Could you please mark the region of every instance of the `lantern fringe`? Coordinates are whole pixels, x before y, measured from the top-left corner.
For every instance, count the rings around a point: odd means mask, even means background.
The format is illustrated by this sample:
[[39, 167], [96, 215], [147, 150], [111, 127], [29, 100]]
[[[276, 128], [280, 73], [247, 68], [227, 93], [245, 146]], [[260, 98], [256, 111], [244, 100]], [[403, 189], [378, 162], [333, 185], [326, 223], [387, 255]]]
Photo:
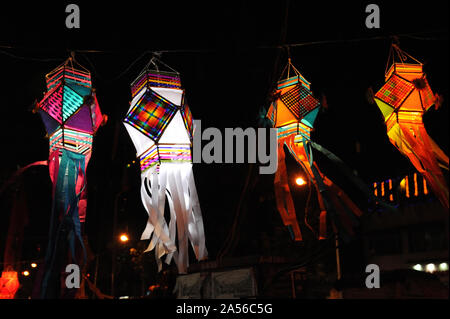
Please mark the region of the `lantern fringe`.
[[449, 158], [439, 147], [427, 133], [423, 123], [411, 124], [413, 123], [395, 123], [388, 131], [388, 135], [391, 142], [404, 156], [408, 157], [413, 165], [425, 178], [432, 188], [434, 193], [445, 208], [449, 209], [449, 193], [446, 180], [440, 168], [449, 170]]
[[347, 176], [358, 189], [368, 198], [381, 205], [391, 211], [395, 211], [396, 208], [374, 197], [365, 183], [352, 173], [348, 167], [334, 154], [318, 144], [304, 138], [301, 143], [294, 142], [295, 135], [291, 134], [283, 138], [279, 139], [278, 150], [278, 168], [276, 173], [274, 182], [277, 207], [281, 215], [283, 222], [288, 228], [293, 238], [297, 241], [301, 241], [302, 237], [288, 183], [285, 159], [284, 145], [286, 145], [291, 154], [300, 165], [307, 176], [310, 183], [316, 190], [320, 210], [319, 219], [319, 229], [318, 233], [307, 223], [306, 216], [307, 206], [305, 209], [305, 223], [312, 232], [321, 240], [327, 238], [327, 216], [330, 219], [334, 232], [338, 233], [347, 242], [354, 233], [353, 228], [358, 225], [358, 221], [356, 217], [360, 217], [362, 212], [359, 208], [342, 189], [320, 171], [312, 155], [312, 148], [318, 150], [337, 166], [342, 173]]
[[[188, 242], [190, 242], [197, 260], [204, 260], [207, 256], [207, 251], [205, 245], [204, 227], [196, 188], [193, 175], [192, 164], [166, 164], [156, 165], [142, 173], [141, 197], [149, 217], [145, 228], [141, 236], [141, 240], [151, 240], [145, 252], [155, 249], [155, 256], [159, 272], [162, 268], [162, 257], [166, 254], [165, 263], [169, 264], [173, 258], [177, 266], [179, 273], [186, 273], [189, 265]], [[170, 212], [170, 219], [168, 223], [164, 215], [166, 196]]]
[[50, 154], [48, 162], [51, 179], [53, 183], [53, 201], [48, 245], [45, 260], [45, 273], [42, 282], [41, 295], [42, 299], [47, 297], [48, 287], [55, 285], [55, 279], [59, 275], [59, 271], [55, 271], [56, 264], [64, 257], [64, 253], [63, 248], [68, 245], [72, 260], [77, 263], [79, 263], [76, 246], [76, 242], [78, 241], [83, 254], [83, 259], [82, 264], [86, 263], [87, 255], [82, 236], [82, 223], [80, 220], [80, 215], [85, 215], [86, 206], [84, 201], [80, 208], [80, 198], [86, 195], [86, 164], [84, 155], [63, 149], [61, 150], [56, 150]]

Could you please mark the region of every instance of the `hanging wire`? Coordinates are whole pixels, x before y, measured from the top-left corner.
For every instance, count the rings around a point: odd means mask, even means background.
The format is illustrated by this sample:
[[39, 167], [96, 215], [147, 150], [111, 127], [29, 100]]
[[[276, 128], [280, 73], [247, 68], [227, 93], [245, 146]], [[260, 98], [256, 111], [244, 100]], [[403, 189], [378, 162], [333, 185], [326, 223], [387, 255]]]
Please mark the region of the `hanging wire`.
[[28, 61], [43, 62], [60, 62], [65, 60], [62, 58], [41, 58], [29, 57], [19, 56], [17, 55], [4, 50], [2, 49], [15, 49], [14, 47], [4, 46], [0, 46], [0, 54], [4, 54], [5, 55], [16, 59]]
[[[253, 49], [258, 50], [274, 49], [283, 50], [288, 50], [288, 56], [290, 49], [295, 48], [308, 46], [332, 44], [340, 44], [392, 39], [394, 37], [401, 37], [412, 38], [416, 40], [433, 41], [442, 40], [441, 38], [435, 37], [420, 37], [420, 35], [438, 33], [448, 33], [448, 30], [436, 30], [432, 31], [419, 32], [385, 36], [379, 36], [363, 38], [332, 40], [312, 41], [308, 42], [285, 44], [283, 40], [281, 45], [276, 45], [258, 46]], [[111, 80], [112, 83], [125, 75], [135, 64], [148, 54], [158, 55], [175, 53], [179, 54], [184, 53], [188, 54], [193, 53], [203, 53], [208, 54], [217, 52], [217, 50], [209, 49], [165, 49], [161, 50], [147, 50], [143, 52], [123, 71]], [[64, 58], [42, 58], [22, 56], [10, 52], [7, 50], [31, 50], [36, 51], [36, 48], [27, 48], [8, 45], [0, 45], [0, 53], [15, 59], [40, 62], [61, 62], [67, 60]], [[107, 53], [114, 54], [126, 52], [138, 52], [131, 50], [108, 50], [86, 49], [75, 49], [71, 52], [86, 54], [105, 54]], [[282, 36], [285, 40], [285, 29]], [[243, 50], [248, 50], [248, 48], [244, 48]]]
[[145, 56], [150, 53], [153, 53], [150, 51], [146, 51], [142, 53], [134, 60], [133, 60], [131, 64], [123, 71], [111, 80], [111, 82], [113, 82], [119, 79], [123, 76], [139, 61]]

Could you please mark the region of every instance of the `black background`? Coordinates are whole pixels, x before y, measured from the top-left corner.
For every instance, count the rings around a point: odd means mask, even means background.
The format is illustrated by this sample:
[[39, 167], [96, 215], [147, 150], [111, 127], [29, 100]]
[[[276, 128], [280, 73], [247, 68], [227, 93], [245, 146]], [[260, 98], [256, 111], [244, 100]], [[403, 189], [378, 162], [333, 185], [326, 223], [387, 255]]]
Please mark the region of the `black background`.
[[[76, 50], [76, 60], [91, 71], [101, 109], [109, 118], [107, 125], [101, 128], [95, 137], [93, 155], [88, 168], [88, 185], [89, 189], [87, 233], [94, 251], [104, 251], [112, 240], [113, 199], [119, 191], [126, 189], [126, 201], [121, 203], [119, 226], [129, 231], [133, 242], [139, 239], [147, 217], [139, 197], [140, 175], [138, 164], [125, 167], [134, 160], [135, 150], [121, 122], [128, 108], [130, 97], [129, 85], [152, 56], [145, 51], [175, 50], [163, 54], [161, 60], [180, 72], [194, 119], [202, 119], [202, 127], [216, 127], [222, 130], [226, 127], [257, 127], [259, 109], [268, 105], [267, 96], [287, 61], [287, 52], [278, 45], [330, 40], [342, 42], [315, 44], [290, 48], [292, 62], [311, 83], [314, 94], [319, 97], [326, 96], [328, 108], [319, 114], [312, 138], [339, 156], [368, 183], [402, 175], [413, 170], [412, 164], [389, 143], [379, 109], [367, 102], [366, 91], [371, 86], [376, 91], [384, 82], [384, 73], [392, 35], [398, 35], [401, 48], [424, 63], [429, 82], [434, 92], [444, 96], [444, 103], [439, 110], [431, 109], [423, 119], [430, 135], [448, 155], [448, 1], [378, 1], [381, 12], [381, 29], [365, 28], [365, 6], [371, 2], [335, 1], [288, 1], [288, 17], [285, 32], [283, 30], [287, 1], [202, 1], [176, 2], [136, 1], [78, 2], [81, 12], [81, 29], [67, 29], [65, 25], [67, 1], [53, 4], [37, 2], [0, 4], [0, 104], [0, 135], [2, 139], [2, 154], [1, 177], [3, 182], [20, 166], [48, 158], [48, 144], [44, 127], [38, 115], [31, 112], [33, 101], [41, 99], [45, 90], [45, 75], [68, 57], [70, 51]], [[248, 171], [248, 164], [195, 164], [194, 172], [205, 224], [206, 239], [211, 258], [215, 258], [230, 229]], [[26, 176], [27, 202], [31, 218], [25, 235], [36, 240], [26, 241], [24, 255], [38, 243], [45, 245], [51, 202], [51, 186], [47, 168], [36, 168]], [[260, 216], [256, 207], [241, 232], [282, 224], [278, 214]], [[2, 208], [1, 219], [2, 235], [6, 232], [11, 197], [7, 193], [1, 194]], [[326, 174], [340, 181], [334, 167], [318, 156], [319, 165]], [[271, 190], [272, 176], [258, 176], [256, 183], [263, 184]], [[294, 163], [288, 163], [292, 177], [300, 170]], [[357, 140], [361, 146], [361, 154], [354, 151]], [[368, 40], [379, 35], [382, 39]], [[352, 39], [364, 40], [347, 42]]]

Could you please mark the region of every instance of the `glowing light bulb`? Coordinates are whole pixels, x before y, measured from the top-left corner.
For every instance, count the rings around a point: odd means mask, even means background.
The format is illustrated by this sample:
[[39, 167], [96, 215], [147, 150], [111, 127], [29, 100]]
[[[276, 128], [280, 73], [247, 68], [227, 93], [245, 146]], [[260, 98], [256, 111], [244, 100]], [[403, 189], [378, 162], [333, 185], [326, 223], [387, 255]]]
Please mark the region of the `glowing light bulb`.
[[439, 266], [439, 270], [442, 271], [448, 271], [449, 267], [448, 269], [448, 263], [441, 263]]
[[431, 264], [427, 264], [426, 267], [426, 271], [430, 273], [432, 273], [436, 270], [436, 266], [434, 264], [430, 263]]
[[413, 269], [417, 271], [422, 271], [423, 269], [423, 267], [419, 264], [417, 264], [413, 266]]
[[298, 186], [302, 186], [306, 184], [305, 180], [301, 177], [297, 177], [299, 178], [296, 178], [296, 183]]

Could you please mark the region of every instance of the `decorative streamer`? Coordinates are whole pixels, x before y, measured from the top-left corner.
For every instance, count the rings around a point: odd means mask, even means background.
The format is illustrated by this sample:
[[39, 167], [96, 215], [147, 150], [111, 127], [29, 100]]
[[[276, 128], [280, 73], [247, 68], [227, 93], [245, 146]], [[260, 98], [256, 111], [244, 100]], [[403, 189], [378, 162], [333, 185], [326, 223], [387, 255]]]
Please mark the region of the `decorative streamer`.
[[35, 112], [39, 112], [49, 137], [49, 158], [48, 163], [50, 175], [53, 186], [53, 201], [49, 240], [45, 261], [45, 274], [42, 282], [41, 297], [51, 297], [58, 293], [54, 290], [60, 274], [61, 261], [70, 250], [72, 260], [77, 261], [77, 247], [81, 247], [85, 257], [86, 255], [82, 237], [84, 224], [86, 219], [87, 195], [86, 178], [86, 168], [91, 157], [93, 137], [100, 126], [106, 122], [107, 117], [102, 114], [92, 85], [90, 72], [78, 64], [72, 56], [46, 76], [47, 91], [41, 101], [37, 104]]
[[[141, 174], [141, 198], [149, 217], [140, 240], [151, 240], [146, 251], [150, 251], [154, 249], [159, 271], [163, 268], [161, 258], [166, 255], [165, 263], [169, 264], [173, 258], [177, 266], [179, 273], [186, 273], [189, 264], [188, 245], [189, 240], [198, 261], [207, 257], [202, 216], [194, 179], [192, 167], [192, 154], [193, 122], [190, 110], [186, 102], [184, 89], [182, 87], [179, 73], [172, 69], [168, 72], [159, 70], [158, 63], [164, 64], [155, 56], [131, 85], [132, 98], [131, 105], [124, 119], [124, 124], [133, 142], [140, 160]], [[167, 223], [164, 215], [166, 196], [170, 212], [170, 219]], [[156, 70], [149, 69], [152, 65]]]
[[[353, 233], [352, 227], [356, 222], [355, 216], [361, 216], [362, 212], [343, 191], [321, 172], [313, 158], [312, 147], [317, 148], [334, 162], [341, 163], [336, 160], [336, 156], [325, 150], [310, 140], [310, 134], [314, 127], [314, 123], [320, 108], [320, 103], [312, 94], [310, 90], [310, 84], [291, 63], [290, 58], [288, 64], [282, 73], [282, 77], [287, 68], [287, 78], [279, 81], [270, 106], [266, 115], [273, 127], [278, 128], [278, 167], [274, 181], [277, 206], [283, 221], [296, 241], [301, 241], [303, 238], [296, 214], [288, 183], [288, 177], [286, 168], [284, 146], [286, 146], [291, 154], [300, 165], [308, 178], [309, 182], [313, 184], [317, 193], [320, 209], [318, 238], [324, 240], [327, 236], [327, 216], [330, 217], [334, 231], [345, 230], [341, 233], [344, 237]], [[289, 75], [291, 67], [295, 75], [291, 77]], [[305, 224], [316, 233], [309, 225], [305, 217]]]
[[440, 168], [449, 170], [449, 158], [439, 147], [427, 133], [423, 121], [423, 114], [429, 110], [433, 105], [437, 105], [437, 98], [432, 92], [423, 69], [423, 64], [400, 49], [397, 44], [393, 44], [391, 48], [388, 65], [392, 57], [392, 64], [385, 73], [385, 83], [374, 96], [375, 102], [383, 115], [387, 129], [387, 133], [390, 141], [403, 155], [407, 156], [416, 169], [423, 175], [436, 196], [445, 208], [449, 209], [449, 194], [447, 182]]

